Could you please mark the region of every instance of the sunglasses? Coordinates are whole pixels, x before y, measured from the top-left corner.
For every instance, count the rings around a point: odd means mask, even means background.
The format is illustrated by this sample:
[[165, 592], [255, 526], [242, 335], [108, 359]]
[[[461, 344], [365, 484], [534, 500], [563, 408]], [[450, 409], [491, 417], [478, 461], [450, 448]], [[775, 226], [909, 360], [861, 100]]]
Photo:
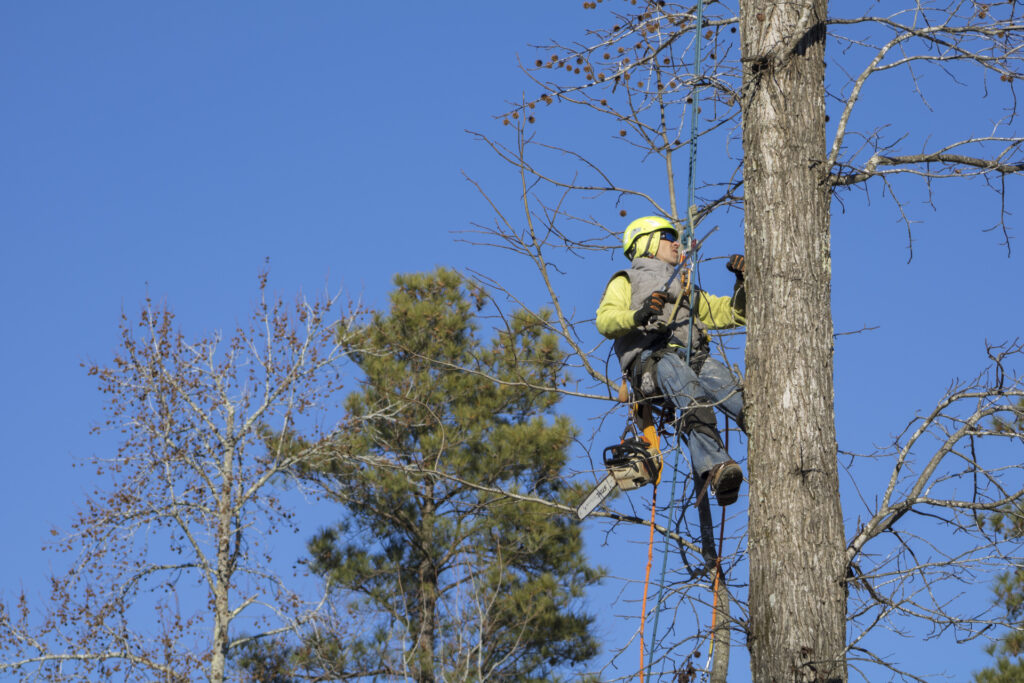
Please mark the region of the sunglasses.
[[662, 230], [659, 239], [672, 242], [678, 241], [678, 234], [673, 231], [667, 230]]

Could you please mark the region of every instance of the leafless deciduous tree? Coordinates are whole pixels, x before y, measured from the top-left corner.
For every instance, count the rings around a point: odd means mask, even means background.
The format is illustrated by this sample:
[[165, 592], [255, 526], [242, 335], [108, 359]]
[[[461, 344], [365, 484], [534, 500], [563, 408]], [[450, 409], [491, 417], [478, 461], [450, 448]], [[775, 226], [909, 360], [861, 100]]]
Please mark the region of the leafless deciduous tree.
[[[1016, 460], [1000, 458], [1002, 438], [985, 421], [1009, 410], [1021, 391], [1019, 341], [989, 348], [991, 366], [970, 382], [955, 381], [929, 414], [912, 419], [890, 450], [849, 461], [862, 497], [860, 520], [842, 518], [833, 402], [830, 207], [860, 198], [849, 189], [881, 190], [906, 223], [910, 248], [915, 217], [904, 196], [955, 178], [946, 191], [983, 184], [993, 190], [996, 220], [978, 227], [1000, 231], [1010, 252], [1008, 185], [1024, 168], [1023, 138], [1015, 133], [1016, 83], [1022, 76], [1024, 25], [1017, 2], [924, 0], [897, 3], [749, 0], [689, 4], [629, 1], [584, 3], [584, 9], [600, 10], [599, 26], [573, 41], [551, 41], [523, 66], [533, 89], [501, 117], [513, 134], [511, 142], [488, 134], [478, 136], [518, 172], [519, 209], [513, 214], [493, 191], [478, 184], [496, 214], [465, 237], [531, 261], [556, 313], [551, 325], [572, 351], [580, 382], [571, 393], [604, 397], [619, 378], [606, 376], [603, 347], [595, 347], [590, 302], [573, 297], [583, 278], [595, 277], [580, 258], [614, 250], [628, 215], [661, 214], [681, 223], [706, 221], [744, 231], [748, 312], [745, 387], [750, 429], [749, 595], [734, 583], [733, 623], [748, 636], [754, 680], [846, 680], [850, 671], [879, 664], [912, 679], [896, 660], [871, 651], [870, 636], [877, 628], [920, 628], [969, 640], [997, 622], [989, 606], [955, 601], [956, 584], [987, 564], [1006, 562], [1016, 545], [987, 535], [975, 516], [1020, 498], [1023, 478]], [[927, 110], [929, 90], [982, 82], [986, 96], [957, 127], [926, 129], [926, 119], [891, 130], [884, 105], [870, 107], [871, 83], [901, 73]], [[670, 638], [656, 644], [664, 670], [682, 670], [693, 648], [689, 629], [676, 620]], [[668, 596], [686, 606], [702, 599], [707, 584], [677, 574]], [[605, 120], [609, 140], [573, 140], [581, 116]], [[479, 276], [517, 302], [529, 296], [522, 284]], [[749, 552], [742, 536], [732, 541], [734, 562]], [[555, 142], [540, 138], [545, 119], [560, 132]], [[574, 121], [558, 128], [567, 104]], [[875, 475], [878, 462], [888, 466], [886, 477]], [[952, 527], [956, 543], [944, 541]]]
[[51, 549], [71, 558], [67, 570], [51, 578], [49, 600], [40, 607], [23, 594], [16, 604], [0, 604], [0, 673], [24, 680], [79, 680], [94, 678], [139, 681], [225, 681], [230, 653], [256, 638], [284, 632], [311, 618], [319, 606], [303, 598], [270, 555], [272, 535], [293, 528], [292, 515], [279, 486], [284, 473], [310, 452], [298, 452], [284, 436], [300, 427], [314, 445], [331, 429], [329, 403], [340, 386], [341, 349], [354, 316], [351, 309], [339, 315], [337, 298], [287, 305], [266, 295], [266, 276], [260, 278], [260, 299], [250, 318], [226, 338], [217, 333], [191, 342], [177, 325], [173, 311], [147, 301], [137, 320], [122, 315], [120, 348], [110, 366], [89, 366], [107, 400], [108, 419], [96, 430], [114, 432], [121, 443], [116, 452], [91, 459], [98, 482], [66, 535], [56, 531]]

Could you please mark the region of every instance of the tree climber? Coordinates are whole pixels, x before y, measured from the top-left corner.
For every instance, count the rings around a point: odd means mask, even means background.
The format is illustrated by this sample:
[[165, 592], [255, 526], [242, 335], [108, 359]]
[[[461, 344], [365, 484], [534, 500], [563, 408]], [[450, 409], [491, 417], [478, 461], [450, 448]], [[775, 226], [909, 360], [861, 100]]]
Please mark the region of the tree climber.
[[679, 232], [668, 219], [650, 215], [630, 222], [623, 235], [623, 252], [633, 262], [630, 269], [617, 272], [607, 285], [597, 312], [596, 326], [602, 335], [613, 340], [623, 373], [641, 399], [668, 398], [679, 413], [677, 428], [687, 436], [694, 476], [711, 487], [720, 506], [730, 505], [737, 499], [743, 476], [740, 466], [728, 456], [721, 439], [712, 405], [720, 406], [745, 431], [742, 391], [727, 366], [710, 357], [708, 329], [722, 329], [745, 325], [744, 260], [740, 254], [732, 255], [726, 267], [737, 276], [733, 296], [713, 296], [697, 289], [695, 296], [697, 316], [691, 319], [690, 280], [687, 269], [665, 288], [680, 258]]

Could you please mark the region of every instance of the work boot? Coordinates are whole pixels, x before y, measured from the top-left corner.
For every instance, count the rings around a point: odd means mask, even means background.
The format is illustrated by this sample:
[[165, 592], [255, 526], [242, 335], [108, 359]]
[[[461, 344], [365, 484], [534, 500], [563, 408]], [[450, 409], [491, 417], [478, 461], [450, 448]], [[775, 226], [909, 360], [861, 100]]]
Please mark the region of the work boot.
[[708, 474], [709, 486], [714, 493], [720, 506], [730, 505], [737, 500], [740, 486], [743, 480], [742, 470], [736, 462], [729, 460], [713, 467]]

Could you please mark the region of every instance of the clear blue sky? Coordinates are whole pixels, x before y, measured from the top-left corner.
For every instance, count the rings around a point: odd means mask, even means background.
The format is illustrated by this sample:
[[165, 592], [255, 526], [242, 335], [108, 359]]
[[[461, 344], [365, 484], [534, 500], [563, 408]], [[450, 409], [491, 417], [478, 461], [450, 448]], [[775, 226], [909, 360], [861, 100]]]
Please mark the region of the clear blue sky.
[[[457, 243], [453, 232], [490, 219], [490, 210], [460, 172], [466, 171], [505, 201], [518, 191], [501, 165], [465, 129], [501, 135], [496, 115], [530, 85], [517, 69], [517, 55], [532, 61], [530, 45], [554, 37], [572, 40], [593, 17], [574, 3], [531, 0], [517, 3], [198, 3], [5, 3], [0, 6], [0, 214], [4, 378], [0, 412], [7, 455], [0, 490], [5, 559], [0, 569], [0, 593], [8, 598], [19, 585], [33, 588], [52, 560], [38, 550], [51, 526], [66, 526], [90, 479], [70, 464], [97, 451], [88, 429], [101, 415], [101, 397], [79, 363], [107, 361], [116, 345], [118, 314], [134, 311], [145, 295], [167, 300], [192, 332], [229, 327], [249, 311], [258, 272], [270, 258], [271, 287], [283, 295], [342, 286], [372, 305], [383, 304], [393, 273], [467, 265], [508, 277], [522, 267], [502, 252]], [[1020, 257], [998, 246], [1000, 235], [980, 231], [996, 220], [994, 195], [938, 191], [933, 211], [920, 187], [907, 186], [916, 219], [914, 260], [908, 264], [905, 229], [880, 190], [848, 192], [833, 214], [834, 301], [837, 332], [877, 326], [877, 330], [837, 340], [836, 377], [840, 449], [865, 452], [900, 430], [916, 411], [929, 408], [954, 376], [970, 377], [985, 364], [983, 340], [1000, 341], [1020, 336]], [[950, 673], [956, 681], [985, 663], [980, 645], [968, 644], [951, 654], [942, 645], [913, 647], [902, 661], [911, 672]], [[603, 257], [591, 263], [570, 263], [569, 301], [581, 310], [593, 309], [607, 273], [622, 263]], [[964, 120], [980, 90], [941, 83], [931, 95], [932, 116]], [[894, 101], [907, 84], [894, 80], [879, 83], [864, 116], [873, 121], [912, 120]], [[641, 549], [609, 538], [612, 554], [635, 549], [636, 562], [618, 564], [613, 574], [641, 579]], [[735, 224], [708, 247], [719, 254], [739, 250], [742, 240]], [[605, 140], [615, 133], [598, 127], [572, 130], [575, 140]], [[610, 640], [628, 638], [626, 619], [602, 627]], [[603, 617], [639, 611], [627, 606], [594, 606]], [[709, 288], [727, 286], [727, 276], [709, 272]], [[1020, 216], [1019, 181], [1007, 207]], [[854, 498], [847, 498], [847, 517], [863, 514]], [[537, 297], [532, 274], [517, 286]], [[739, 660], [732, 665], [737, 681], [746, 677]], [[609, 213], [597, 217], [612, 227], [619, 219]], [[983, 581], [976, 599], [989, 600]]]

